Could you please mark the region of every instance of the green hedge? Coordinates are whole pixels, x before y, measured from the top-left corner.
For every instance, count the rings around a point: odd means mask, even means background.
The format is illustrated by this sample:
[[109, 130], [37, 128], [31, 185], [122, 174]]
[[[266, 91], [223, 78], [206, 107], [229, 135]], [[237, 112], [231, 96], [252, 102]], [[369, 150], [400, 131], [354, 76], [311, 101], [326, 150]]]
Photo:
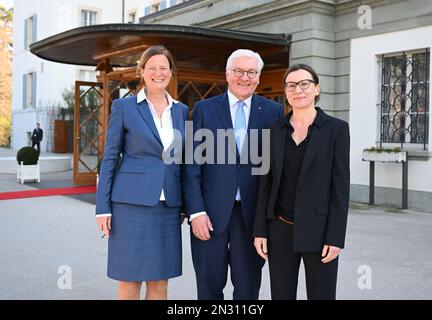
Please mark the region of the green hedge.
[[37, 150], [31, 147], [23, 147], [18, 151], [16, 159], [17, 159], [18, 164], [21, 164], [22, 161], [24, 165], [36, 165], [38, 161], [38, 154]]

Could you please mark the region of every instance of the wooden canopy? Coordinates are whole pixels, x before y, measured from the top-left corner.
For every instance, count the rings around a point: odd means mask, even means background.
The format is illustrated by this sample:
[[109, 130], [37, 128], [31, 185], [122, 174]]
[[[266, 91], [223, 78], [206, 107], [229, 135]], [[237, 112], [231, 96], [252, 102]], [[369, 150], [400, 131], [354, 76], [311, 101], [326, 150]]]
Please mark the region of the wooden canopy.
[[222, 93], [226, 88], [225, 67], [228, 56], [235, 50], [241, 48], [248, 49], [258, 52], [264, 61], [265, 65], [261, 75], [257, 93], [281, 102], [283, 95], [282, 77], [288, 65], [291, 36], [286, 34], [274, 34], [203, 28], [198, 27], [154, 24], [104, 24], [77, 28], [55, 35], [32, 44], [30, 48], [31, 52], [42, 59], [67, 64], [93, 66], [98, 70], [97, 83], [76, 81], [75, 92], [74, 127], [74, 184], [95, 184], [98, 161], [103, 155], [111, 105], [113, 99], [136, 93], [143, 85], [136, 73], [136, 65], [143, 51], [154, 44], [163, 45], [169, 49], [176, 61], [177, 71], [174, 75], [168, 90], [173, 97], [187, 104], [192, 110], [194, 103], [198, 100]]
[[259, 52], [266, 64], [266, 69], [286, 68], [289, 47], [291, 36], [287, 34], [273, 34], [215, 29], [186, 26], [151, 24], [102, 24], [77, 28], [55, 35], [32, 44], [30, 48], [31, 52], [42, 59], [57, 62], [78, 65], [96, 66], [100, 61], [110, 57], [110, 66], [129, 67], [134, 66], [143, 50], [151, 45], [160, 44], [164, 45], [171, 50], [179, 66], [180, 67], [205, 67], [211, 70], [219, 70], [224, 67], [226, 59], [231, 52], [239, 48], [246, 48]]

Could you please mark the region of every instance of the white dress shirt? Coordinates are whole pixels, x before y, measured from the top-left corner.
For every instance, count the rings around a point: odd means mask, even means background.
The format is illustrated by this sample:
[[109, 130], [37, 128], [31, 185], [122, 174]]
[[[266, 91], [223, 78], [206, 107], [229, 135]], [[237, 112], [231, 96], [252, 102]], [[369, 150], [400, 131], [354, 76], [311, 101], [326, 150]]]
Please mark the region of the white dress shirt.
[[[230, 107], [230, 113], [233, 127], [234, 129], [235, 123], [236, 113], [238, 108], [238, 104], [239, 99], [237, 98], [228, 90], [227, 92], [229, 105]], [[251, 96], [244, 100], [241, 100], [245, 103], [244, 104], [243, 108], [245, 113], [246, 127], [247, 129], [251, 110], [251, 106], [252, 96]], [[207, 212], [204, 211], [193, 214], [191, 214], [189, 218], [190, 221], [199, 216], [206, 214], [206, 213]], [[240, 194], [239, 187], [236, 194], [236, 200], [241, 200], [240, 198]]]
[[[230, 111], [233, 127], [234, 129], [235, 123], [236, 113], [238, 108], [238, 104], [237, 103], [241, 100], [237, 99], [228, 89], [228, 99], [230, 107]], [[244, 103], [243, 110], [244, 108], [246, 123], [246, 127], [247, 129], [251, 110], [251, 104], [252, 96], [244, 100], [242, 100]]]

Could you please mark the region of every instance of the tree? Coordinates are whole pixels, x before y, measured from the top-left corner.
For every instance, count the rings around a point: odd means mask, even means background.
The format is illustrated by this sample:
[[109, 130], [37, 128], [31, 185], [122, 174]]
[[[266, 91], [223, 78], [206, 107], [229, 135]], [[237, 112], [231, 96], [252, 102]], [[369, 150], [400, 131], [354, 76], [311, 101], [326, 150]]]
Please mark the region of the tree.
[[1, 21], [5, 21], [11, 23], [13, 19], [13, 15], [12, 10], [10, 10], [6, 9], [3, 5], [0, 5], [0, 17]]
[[5, 8], [4, 6], [0, 5], [0, 84], [0, 146], [10, 146], [11, 107], [12, 103], [12, 56], [13, 58], [12, 49], [12, 21], [13, 15], [12, 11]]

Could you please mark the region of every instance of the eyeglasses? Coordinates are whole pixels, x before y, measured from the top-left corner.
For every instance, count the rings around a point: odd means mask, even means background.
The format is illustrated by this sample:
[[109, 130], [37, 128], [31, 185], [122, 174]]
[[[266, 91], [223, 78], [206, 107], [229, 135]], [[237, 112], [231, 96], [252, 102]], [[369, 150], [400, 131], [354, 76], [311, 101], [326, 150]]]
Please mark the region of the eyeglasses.
[[239, 69], [230, 69], [228, 70], [232, 70], [235, 76], [239, 78], [240, 78], [246, 73], [248, 77], [249, 78], [251, 79], [257, 77], [255, 76], [259, 75], [259, 72], [254, 70], [249, 70], [247, 71]]
[[155, 73], [159, 70], [162, 74], [166, 74], [169, 73], [170, 69], [166, 67], [158, 67], [160, 68], [154, 67], [148, 67], [150, 68], [145, 68], [144, 70], [150, 73]]
[[298, 82], [287, 82], [285, 83], [285, 87], [288, 92], [294, 92], [298, 84], [301, 90], [307, 90], [310, 86], [311, 83], [316, 83], [312, 80], [308, 79], [305, 79]]

